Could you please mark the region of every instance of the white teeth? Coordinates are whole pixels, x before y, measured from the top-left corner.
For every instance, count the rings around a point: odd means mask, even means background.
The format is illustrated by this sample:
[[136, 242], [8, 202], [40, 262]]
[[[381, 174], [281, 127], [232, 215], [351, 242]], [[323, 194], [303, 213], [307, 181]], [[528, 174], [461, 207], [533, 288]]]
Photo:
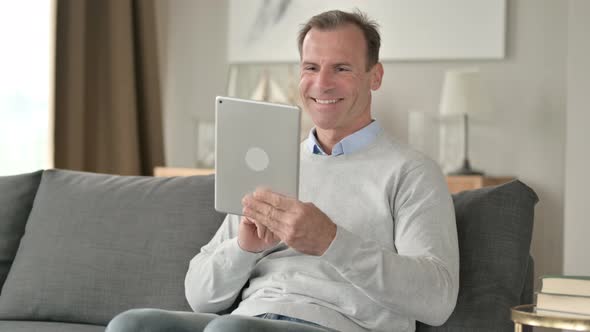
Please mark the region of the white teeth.
[[332, 104], [337, 102], [338, 101], [337, 99], [331, 100], [324, 100], [316, 99], [316, 102], [320, 104]]

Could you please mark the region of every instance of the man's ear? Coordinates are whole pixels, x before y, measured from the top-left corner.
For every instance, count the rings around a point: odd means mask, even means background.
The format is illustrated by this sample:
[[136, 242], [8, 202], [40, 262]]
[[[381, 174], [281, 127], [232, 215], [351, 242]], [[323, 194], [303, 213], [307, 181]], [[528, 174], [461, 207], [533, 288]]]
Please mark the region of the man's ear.
[[371, 90], [375, 91], [379, 89], [381, 85], [383, 76], [384, 74], [384, 70], [382, 65], [379, 61], [377, 64], [375, 64], [371, 70], [371, 82], [370, 86]]

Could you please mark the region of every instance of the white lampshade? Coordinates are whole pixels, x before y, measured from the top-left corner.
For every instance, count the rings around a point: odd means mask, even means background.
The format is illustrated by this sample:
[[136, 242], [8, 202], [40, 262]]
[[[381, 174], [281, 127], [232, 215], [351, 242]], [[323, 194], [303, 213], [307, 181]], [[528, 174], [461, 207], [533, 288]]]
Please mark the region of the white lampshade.
[[461, 115], [476, 112], [487, 111], [489, 108], [489, 103], [483, 90], [480, 79], [480, 74], [477, 68], [464, 69], [448, 70], [445, 75], [440, 104], [440, 116]]

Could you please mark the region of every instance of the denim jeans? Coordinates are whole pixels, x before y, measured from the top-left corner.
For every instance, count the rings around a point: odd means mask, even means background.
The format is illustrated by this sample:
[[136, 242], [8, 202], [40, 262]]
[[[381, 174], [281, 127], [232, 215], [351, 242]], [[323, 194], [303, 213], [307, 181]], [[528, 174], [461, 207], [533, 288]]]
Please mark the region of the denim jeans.
[[304, 324], [308, 326], [309, 331], [336, 331], [311, 322], [278, 314], [268, 313], [252, 317], [236, 315], [228, 315], [220, 316], [213, 314], [173, 311], [157, 309], [132, 309], [118, 315], [109, 323], [105, 332], [198, 332], [202, 331], [213, 332], [238, 332], [247, 330], [268, 332], [281, 331], [300, 332], [303, 328], [298, 324]]
[[266, 319], [275, 320], [279, 320], [295, 322], [301, 323], [305, 324], [324, 328], [324, 327], [318, 324], [304, 320], [292, 317], [271, 313], [266, 313], [260, 315], [254, 316], [256, 317]]

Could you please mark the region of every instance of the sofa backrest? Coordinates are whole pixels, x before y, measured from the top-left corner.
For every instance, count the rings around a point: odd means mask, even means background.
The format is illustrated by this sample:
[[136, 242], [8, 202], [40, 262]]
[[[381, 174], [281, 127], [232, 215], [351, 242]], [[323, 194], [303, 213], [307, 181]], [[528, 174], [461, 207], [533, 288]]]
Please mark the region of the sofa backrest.
[[39, 171], [31, 173], [9, 176], [0, 176], [0, 291], [7, 276], [18, 248], [19, 243], [25, 229], [25, 225], [33, 204], [33, 200], [37, 191], [41, 177], [43, 171]]
[[184, 279], [190, 259], [207, 243], [219, 227], [224, 216], [213, 209], [214, 176], [199, 176], [176, 178], [162, 178], [97, 174], [59, 170], [46, 170], [43, 174], [19, 248], [0, 295], [0, 320], [42, 320], [105, 325], [115, 315], [128, 309], [140, 307], [155, 307], [171, 310], [191, 310], [184, 296]]
[[452, 331], [456, 332], [469, 331], [512, 331], [514, 327], [510, 319], [510, 308], [519, 304], [532, 301], [533, 263], [529, 253], [532, 235], [535, 205], [538, 201], [538, 197], [533, 190], [520, 181], [514, 181], [502, 185], [463, 192], [453, 195], [456, 215], [460, 255], [460, 286], [456, 308], [446, 323], [439, 327], [433, 327], [421, 323], [417, 323], [417, 331]]
[[[184, 298], [183, 279], [190, 260], [213, 235], [225, 216], [213, 210], [214, 176], [164, 178], [118, 176], [57, 170], [39, 172], [11, 177], [0, 177], [0, 236], [5, 246], [0, 245], [0, 278], [14, 260], [0, 297], [0, 319], [47, 320], [96, 324], [105, 324], [116, 314], [134, 307], [155, 307], [174, 310], [190, 310]], [[513, 329], [508, 308], [518, 304], [532, 301], [532, 260], [529, 254], [535, 205], [538, 199], [534, 191], [518, 180], [507, 184], [460, 193], [453, 196], [456, 212], [461, 264], [459, 298], [454, 312], [444, 326], [434, 327], [418, 323], [416, 331], [508, 331]]]

